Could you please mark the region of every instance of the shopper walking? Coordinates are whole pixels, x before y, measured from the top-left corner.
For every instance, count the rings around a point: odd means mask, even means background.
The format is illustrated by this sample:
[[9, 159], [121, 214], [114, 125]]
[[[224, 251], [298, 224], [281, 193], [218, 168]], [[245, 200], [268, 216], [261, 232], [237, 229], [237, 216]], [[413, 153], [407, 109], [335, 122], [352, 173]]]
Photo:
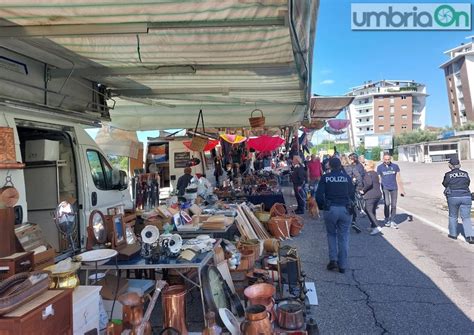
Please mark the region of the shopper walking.
[[304, 189], [305, 183], [307, 179], [307, 175], [305, 170], [300, 156], [296, 155], [292, 158], [293, 167], [293, 171], [291, 175], [291, 179], [293, 184], [294, 191], [298, 206], [295, 212], [297, 214], [304, 214], [305, 209], [306, 205], [306, 193]]
[[310, 161], [307, 164], [308, 171], [309, 177], [309, 185], [312, 197], [315, 197], [316, 190], [320, 179], [323, 173], [322, 165], [319, 157], [312, 153]]
[[216, 155], [214, 158], [214, 172], [213, 174], [216, 180], [216, 187], [220, 187], [220, 179], [223, 174], [224, 174], [223, 167], [222, 159], [220, 155]]
[[377, 173], [379, 176], [382, 188], [384, 203], [384, 208], [385, 226], [398, 229], [398, 225], [394, 221], [396, 214], [398, 191], [402, 197], [406, 195], [403, 186], [400, 173], [400, 169], [398, 165], [392, 162], [392, 157], [388, 154], [383, 155], [383, 163], [377, 167]]
[[469, 188], [470, 184], [469, 174], [467, 172], [460, 169], [461, 165], [458, 158], [451, 158], [449, 161], [449, 165], [450, 171], [445, 173], [444, 178], [442, 183], [445, 188], [445, 194], [447, 198], [449, 214], [449, 232], [448, 237], [455, 239], [457, 239], [458, 233], [457, 229], [458, 223], [458, 217], [460, 213], [462, 219], [465, 237], [467, 242], [474, 245], [474, 236], [470, 214], [472, 203], [471, 193]]
[[349, 243], [349, 231], [351, 223], [353, 208], [352, 204], [354, 200], [354, 190], [352, 182], [350, 178], [342, 168], [341, 161], [337, 158], [332, 158], [328, 161], [331, 172], [324, 175], [320, 180], [316, 194], [316, 199], [319, 209], [324, 210], [323, 215], [326, 227], [330, 262], [327, 264], [327, 269], [331, 271], [337, 271], [344, 273], [347, 268], [347, 263]]
[[376, 212], [377, 206], [382, 196], [381, 187], [378, 175], [375, 171], [375, 162], [371, 160], [367, 160], [365, 163], [365, 170], [366, 172], [363, 181], [363, 188], [358, 192], [363, 195], [365, 210], [366, 213], [371, 225], [371, 230], [370, 234], [375, 235], [381, 232], [381, 229], [376, 218]]

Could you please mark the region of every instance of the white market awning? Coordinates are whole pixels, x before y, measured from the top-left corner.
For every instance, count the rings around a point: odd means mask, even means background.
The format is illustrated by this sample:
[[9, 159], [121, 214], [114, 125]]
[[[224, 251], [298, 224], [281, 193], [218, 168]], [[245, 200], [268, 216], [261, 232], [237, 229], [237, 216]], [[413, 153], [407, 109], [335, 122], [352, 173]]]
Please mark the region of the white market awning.
[[350, 96], [311, 96], [310, 106], [311, 118], [313, 120], [325, 120], [334, 118], [346, 107], [352, 103], [354, 97]]
[[320, 1], [272, 0], [175, 1], [141, 0], [134, 1], [124, 0], [3, 0], [0, 4], [0, 37], [14, 37], [17, 49], [21, 50], [26, 45], [42, 52], [50, 62], [49, 77], [58, 80], [71, 80], [85, 78], [106, 86], [110, 95], [109, 103], [112, 126], [129, 130], [144, 130], [194, 127], [199, 110], [203, 110], [205, 125], [211, 127], [247, 127], [251, 111], [256, 108], [263, 110], [268, 126], [288, 125], [301, 121], [309, 109], [311, 74], [316, 21]]

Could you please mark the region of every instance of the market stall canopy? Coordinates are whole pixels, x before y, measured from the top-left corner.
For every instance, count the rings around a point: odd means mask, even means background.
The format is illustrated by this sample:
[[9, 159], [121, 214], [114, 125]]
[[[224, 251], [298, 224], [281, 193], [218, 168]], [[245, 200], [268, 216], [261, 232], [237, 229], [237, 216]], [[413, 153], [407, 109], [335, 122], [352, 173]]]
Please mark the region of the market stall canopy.
[[275, 150], [285, 143], [284, 139], [278, 136], [272, 136], [262, 135], [262, 136], [251, 138], [249, 138], [248, 143], [248, 147], [257, 151], [264, 152], [273, 151]]
[[10, 50], [40, 59], [48, 65], [47, 78], [61, 82], [86, 79], [100, 84], [99, 89], [107, 94], [112, 126], [129, 130], [146, 130], [180, 128], [193, 128], [199, 109], [203, 110], [206, 127], [237, 127], [248, 126], [248, 117], [255, 108], [261, 109], [266, 117], [266, 126], [279, 126], [299, 122], [308, 111], [315, 30], [319, 1], [271, 0], [176, 1], [146, 0], [137, 1], [121, 0], [29, 0], [2, 0], [0, 7], [0, 46], [7, 46]]
[[95, 141], [104, 152], [109, 155], [124, 156], [136, 159], [138, 158], [139, 149], [143, 146], [139, 141], [135, 131], [127, 131], [104, 125], [99, 131], [96, 136]]
[[354, 97], [342, 96], [311, 96], [310, 107], [311, 121], [320, 120], [325, 120], [334, 118], [346, 107], [353, 101]]

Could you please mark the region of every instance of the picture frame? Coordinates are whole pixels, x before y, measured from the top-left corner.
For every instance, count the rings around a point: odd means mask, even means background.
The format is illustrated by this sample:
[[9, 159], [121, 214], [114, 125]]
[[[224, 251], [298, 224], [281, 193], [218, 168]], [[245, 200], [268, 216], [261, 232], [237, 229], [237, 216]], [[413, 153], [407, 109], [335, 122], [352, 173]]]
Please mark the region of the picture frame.
[[125, 224], [126, 237], [126, 241], [128, 245], [131, 245], [137, 243], [137, 239], [133, 228], [130, 224]]
[[126, 228], [126, 227], [123, 220], [123, 215], [114, 215], [111, 217], [112, 223], [113, 237], [114, 247], [117, 247], [123, 245], [127, 243]]
[[180, 227], [183, 223], [181, 219], [181, 215], [179, 211], [178, 213], [174, 214], [173, 217], [173, 222], [176, 228]]
[[181, 211], [180, 213], [183, 225], [184, 224], [188, 224], [192, 223], [192, 219], [189, 215], [189, 214], [184, 211]]

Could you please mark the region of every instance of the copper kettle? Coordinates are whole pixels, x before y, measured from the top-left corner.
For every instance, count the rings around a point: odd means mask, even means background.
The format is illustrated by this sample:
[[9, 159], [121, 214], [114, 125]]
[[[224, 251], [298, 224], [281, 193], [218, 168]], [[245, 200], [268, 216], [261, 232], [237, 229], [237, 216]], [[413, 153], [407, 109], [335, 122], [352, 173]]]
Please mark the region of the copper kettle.
[[[123, 305], [123, 330], [128, 329], [132, 330], [136, 328], [142, 322], [144, 315], [144, 307], [145, 299], [136, 292], [130, 292], [122, 295], [118, 298], [119, 302]], [[151, 327], [147, 326], [145, 330], [145, 334], [151, 334]]]
[[265, 306], [261, 305], [252, 305], [247, 308], [245, 314], [245, 321], [241, 323], [240, 327], [243, 335], [262, 335], [260, 334], [268, 335], [272, 334], [271, 314], [267, 311]]

